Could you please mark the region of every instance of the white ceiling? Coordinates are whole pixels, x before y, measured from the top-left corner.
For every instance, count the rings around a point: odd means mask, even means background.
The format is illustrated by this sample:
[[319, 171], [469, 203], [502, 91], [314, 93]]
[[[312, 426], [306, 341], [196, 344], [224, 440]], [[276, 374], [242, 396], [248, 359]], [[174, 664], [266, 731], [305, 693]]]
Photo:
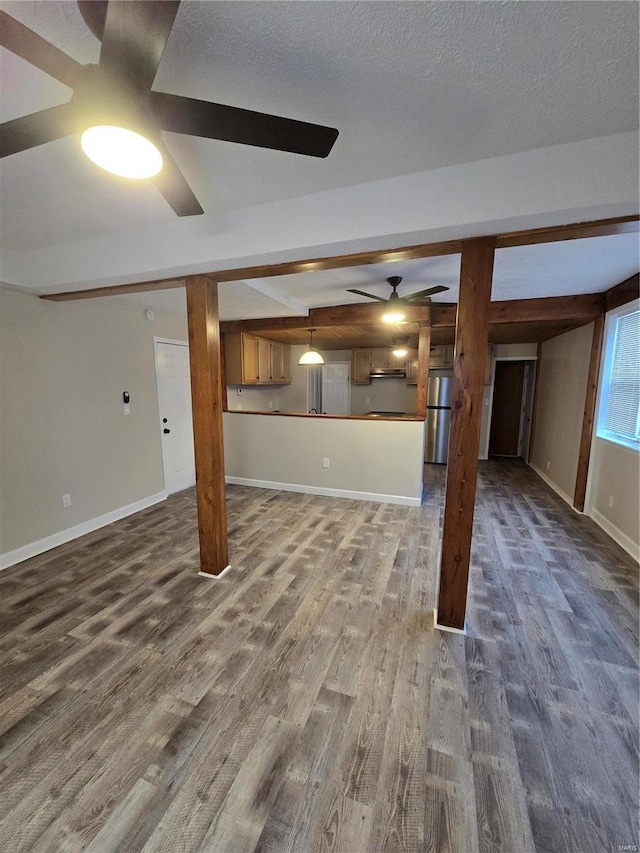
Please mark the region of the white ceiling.
[[[178, 220], [151, 183], [119, 180], [94, 167], [79, 151], [78, 139], [61, 140], [0, 160], [2, 280], [40, 292], [183, 275], [192, 272], [376, 248], [626, 214], [637, 210], [637, 140], [628, 132], [638, 127], [638, 36], [636, 4], [615, 2], [347, 2], [226, 2], [183, 0], [153, 88], [339, 127], [340, 137], [326, 161], [168, 133], [167, 143], [207, 213], [201, 217]], [[452, 289], [437, 299], [456, 300], [459, 258], [454, 256], [380, 266], [221, 285], [221, 314], [224, 319], [302, 314], [311, 307], [361, 300], [344, 289], [356, 287], [386, 296], [388, 274], [405, 276], [405, 292], [443, 283]], [[629, 236], [502, 250], [496, 257], [494, 300], [603, 290], [638, 270], [636, 238]], [[0, 1], [0, 7], [83, 63], [97, 62], [100, 48], [72, 0]], [[69, 89], [0, 47], [0, 120], [4, 121], [69, 100]], [[179, 290], [129, 297], [156, 309], [184, 311], [184, 296]]]

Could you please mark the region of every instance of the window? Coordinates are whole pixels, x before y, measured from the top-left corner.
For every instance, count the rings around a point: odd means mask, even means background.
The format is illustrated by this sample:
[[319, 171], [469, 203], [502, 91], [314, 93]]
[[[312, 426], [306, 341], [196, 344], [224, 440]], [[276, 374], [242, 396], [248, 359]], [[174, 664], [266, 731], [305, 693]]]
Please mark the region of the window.
[[605, 341], [605, 356], [597, 431], [597, 436], [640, 450], [640, 307], [636, 307], [626, 307], [610, 314], [607, 321]]

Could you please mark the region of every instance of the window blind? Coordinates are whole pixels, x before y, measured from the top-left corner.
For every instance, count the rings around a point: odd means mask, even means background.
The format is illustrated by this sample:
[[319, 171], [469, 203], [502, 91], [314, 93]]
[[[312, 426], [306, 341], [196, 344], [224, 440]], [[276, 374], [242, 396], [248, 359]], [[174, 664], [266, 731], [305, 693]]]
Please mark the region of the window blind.
[[640, 309], [617, 318], [615, 329], [615, 336], [603, 426], [609, 432], [633, 441], [640, 441]]

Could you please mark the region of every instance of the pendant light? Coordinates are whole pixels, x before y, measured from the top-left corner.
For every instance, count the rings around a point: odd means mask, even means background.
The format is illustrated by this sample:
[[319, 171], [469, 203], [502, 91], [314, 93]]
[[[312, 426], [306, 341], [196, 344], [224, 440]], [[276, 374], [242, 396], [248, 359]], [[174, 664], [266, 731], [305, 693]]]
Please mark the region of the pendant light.
[[321, 365], [325, 363], [324, 359], [317, 349], [314, 348], [312, 340], [314, 329], [309, 329], [310, 334], [309, 349], [302, 354], [298, 362], [299, 365]]

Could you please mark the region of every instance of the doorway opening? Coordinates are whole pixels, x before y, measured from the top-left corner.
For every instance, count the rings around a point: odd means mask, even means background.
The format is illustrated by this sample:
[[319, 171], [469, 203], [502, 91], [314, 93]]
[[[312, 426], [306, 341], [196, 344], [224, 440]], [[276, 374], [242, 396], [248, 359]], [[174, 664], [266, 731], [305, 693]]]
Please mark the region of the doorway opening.
[[492, 410], [491, 414], [488, 455], [517, 458], [527, 458], [531, 433], [536, 364], [536, 359], [505, 359], [501, 360], [497, 358], [495, 364]]

